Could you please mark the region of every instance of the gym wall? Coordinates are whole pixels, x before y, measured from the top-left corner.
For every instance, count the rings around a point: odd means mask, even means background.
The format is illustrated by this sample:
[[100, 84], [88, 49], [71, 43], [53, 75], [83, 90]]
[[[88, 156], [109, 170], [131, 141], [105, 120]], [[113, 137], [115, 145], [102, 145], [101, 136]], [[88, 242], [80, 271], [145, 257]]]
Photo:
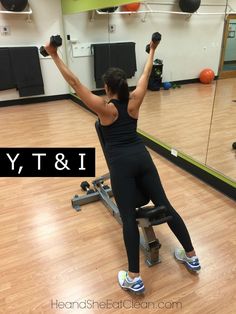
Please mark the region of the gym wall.
[[[92, 11], [75, 14], [64, 15], [65, 29], [65, 35], [70, 34], [72, 38], [77, 39], [81, 42], [89, 42], [94, 43], [101, 42], [132, 41], [136, 42], [136, 51], [138, 70], [135, 77], [130, 80], [130, 85], [136, 85], [137, 79], [143, 68], [146, 57], [144, 47], [152, 32], [158, 30], [163, 34], [163, 39], [156, 55], [159, 59], [163, 59], [164, 66], [163, 81], [169, 81], [184, 80], [197, 78], [201, 69], [205, 67], [211, 67], [217, 74], [220, 55], [224, 21], [223, 15], [207, 16], [192, 16], [189, 20], [184, 16], [179, 16], [167, 14], [151, 14], [146, 17], [146, 23], [141, 21], [142, 15], [109, 15], [109, 23], [117, 26], [114, 33], [108, 33], [108, 16], [95, 16], [94, 20], [90, 21]], [[63, 34], [61, 0], [40, 1], [28, 0], [33, 11], [32, 18], [32, 23], [26, 23], [26, 15], [8, 15], [0, 14], [0, 25], [9, 25], [11, 34], [7, 36], [0, 35], [0, 47], [10, 46], [33, 45], [41, 46], [53, 34]], [[50, 58], [41, 58], [40, 60], [45, 88], [45, 96], [65, 94], [70, 91]], [[83, 82], [91, 89], [96, 89], [93, 74], [93, 57], [86, 57], [72, 58], [71, 42], [65, 40], [68, 57], [68, 64], [75, 73], [81, 76]], [[17, 90], [0, 91], [0, 100], [20, 99]], [[163, 0], [162, 2], [174, 3], [172, 5], [158, 6], [154, 8], [162, 10], [179, 10], [176, 0]], [[205, 7], [203, 11], [222, 11], [224, 7]], [[229, 0], [230, 5], [236, 10], [236, 0]], [[225, 5], [225, 0], [214, 0], [216, 4]], [[65, 61], [65, 44], [60, 50]], [[69, 1], [75, 3], [85, 3], [85, 1]], [[202, 0], [202, 4], [210, 2], [207, 0]], [[114, 1], [115, 5], [121, 1]], [[95, 1], [86, 1], [87, 4]], [[104, 3], [104, 1], [99, 0], [99, 3]], [[62, 0], [62, 4], [68, 0]]]
[[[142, 22], [143, 15], [120, 15], [116, 14], [112, 15], [95, 15], [94, 21], [90, 21], [91, 13], [85, 12], [71, 15], [65, 15], [65, 34], [70, 34], [72, 38], [78, 40], [82, 43], [107, 42], [128, 41], [132, 41], [136, 42], [136, 53], [138, 69], [134, 78], [129, 81], [129, 85], [136, 85], [137, 80], [142, 70], [146, 59], [145, 46], [154, 31], [158, 31], [163, 35], [161, 43], [156, 54], [157, 58], [162, 59], [164, 63], [163, 76], [163, 81], [172, 81], [196, 79], [203, 68], [208, 67], [213, 69], [217, 74], [219, 64], [224, 24], [224, 15], [193, 15], [190, 19], [183, 15], [161, 14], [150, 14], [146, 16], [146, 21]], [[70, 42], [67, 42], [68, 59], [69, 65], [82, 79], [91, 89], [96, 89], [93, 77], [93, 56], [72, 58], [72, 46]], [[218, 4], [223, 6], [200, 7], [202, 12], [224, 12], [225, 8], [225, 0], [216, 0], [213, 4]], [[174, 4], [168, 5], [155, 5], [155, 10], [166, 10], [179, 11], [178, 1], [161, 1]], [[109, 17], [109, 24], [115, 24], [115, 32], [109, 33], [108, 30], [108, 19]], [[202, 0], [202, 4], [209, 4], [209, 0]]]
[[[39, 47], [47, 41], [52, 34], [59, 34], [63, 35], [62, 17], [61, 4], [61, 0], [49, 0], [51, 1], [43, 0], [38, 1], [36, 0], [31, 0], [29, 2], [33, 12], [31, 17], [33, 22], [29, 23], [26, 20], [28, 15], [14, 15], [0, 14], [0, 26], [6, 25], [10, 26], [10, 35], [0, 35], [0, 47], [21, 46], [37, 46]], [[40, 96], [44, 96], [66, 94], [69, 92], [68, 86], [62, 78], [53, 62], [50, 58], [40, 58], [41, 68], [44, 82], [45, 94]], [[0, 101], [16, 99], [19, 99], [19, 95], [18, 91], [14, 89], [4, 91], [0, 91]], [[65, 56], [64, 47], [61, 50], [63, 56]]]

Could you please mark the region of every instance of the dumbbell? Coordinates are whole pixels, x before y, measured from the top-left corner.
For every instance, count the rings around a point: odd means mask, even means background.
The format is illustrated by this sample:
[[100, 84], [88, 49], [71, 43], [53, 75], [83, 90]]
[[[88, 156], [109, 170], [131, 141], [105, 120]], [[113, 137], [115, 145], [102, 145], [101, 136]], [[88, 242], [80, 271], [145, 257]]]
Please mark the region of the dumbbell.
[[82, 183], [81, 181], [80, 187], [81, 187], [83, 191], [87, 191], [86, 195], [87, 194], [91, 194], [95, 192], [93, 189], [90, 189], [90, 185], [87, 181], [83, 181]]
[[[55, 47], [60, 47], [62, 44], [62, 39], [60, 35], [54, 35], [56, 36], [51, 36], [50, 39], [50, 44], [54, 46]], [[41, 46], [40, 49], [41, 56], [42, 55], [45, 57], [49, 56], [48, 55], [47, 51], [46, 51], [44, 46]]]
[[236, 151], [236, 142], [233, 142], [232, 145], [232, 149], [235, 149]]
[[[161, 34], [159, 32], [155, 32], [154, 34], [153, 32], [152, 38], [152, 42], [156, 43], [161, 41]], [[146, 47], [146, 52], [149, 53], [150, 51], [150, 45], [149, 43]]]

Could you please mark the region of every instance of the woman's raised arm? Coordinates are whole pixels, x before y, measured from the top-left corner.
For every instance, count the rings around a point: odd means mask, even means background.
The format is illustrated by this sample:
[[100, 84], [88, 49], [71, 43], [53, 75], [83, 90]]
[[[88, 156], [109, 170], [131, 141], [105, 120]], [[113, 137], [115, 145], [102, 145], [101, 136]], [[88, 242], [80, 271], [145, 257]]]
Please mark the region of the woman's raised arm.
[[98, 96], [94, 94], [85, 86], [81, 83], [78, 77], [74, 75], [74, 74], [67, 66], [62, 60], [59, 56], [57, 52], [57, 48], [52, 45], [49, 43], [45, 45], [45, 49], [47, 52], [52, 58], [62, 75], [67, 82], [74, 90], [78, 96], [86, 106], [100, 116], [101, 115], [109, 115], [109, 111], [105, 101], [103, 98]]

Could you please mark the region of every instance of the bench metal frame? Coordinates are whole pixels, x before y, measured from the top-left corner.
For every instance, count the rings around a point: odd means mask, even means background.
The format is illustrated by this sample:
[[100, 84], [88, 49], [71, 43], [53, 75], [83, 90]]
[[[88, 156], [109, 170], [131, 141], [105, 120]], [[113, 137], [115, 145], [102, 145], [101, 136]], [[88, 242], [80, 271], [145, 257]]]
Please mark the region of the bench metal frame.
[[[104, 182], [110, 178], [109, 173], [105, 175], [97, 178], [92, 182], [94, 193], [85, 194], [81, 196], [75, 195], [71, 200], [73, 208], [77, 211], [81, 211], [81, 206], [92, 202], [101, 201], [107, 208], [113, 217], [121, 224], [122, 224], [119, 211], [117, 206], [112, 198], [113, 196], [112, 189], [104, 185]], [[142, 229], [142, 234], [140, 234], [140, 247], [144, 252], [146, 260], [146, 264], [149, 266], [152, 266], [160, 262], [159, 250], [161, 245], [154, 232], [153, 226], [166, 222], [161, 219], [156, 218], [151, 220], [147, 218], [137, 218], [138, 226]]]

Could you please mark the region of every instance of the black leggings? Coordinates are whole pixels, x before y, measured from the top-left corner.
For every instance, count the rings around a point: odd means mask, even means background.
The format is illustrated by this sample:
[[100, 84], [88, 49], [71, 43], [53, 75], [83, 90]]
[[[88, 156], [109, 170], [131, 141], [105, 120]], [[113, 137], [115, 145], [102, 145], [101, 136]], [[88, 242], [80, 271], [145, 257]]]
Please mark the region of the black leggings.
[[111, 183], [116, 203], [119, 209], [123, 225], [123, 235], [128, 258], [129, 270], [130, 272], [139, 273], [139, 247], [140, 237], [138, 227], [136, 220], [136, 214], [135, 209], [137, 206], [137, 183], [141, 190], [145, 193], [155, 206], [163, 205], [166, 206], [169, 215], [173, 217], [168, 223], [170, 228], [177, 238], [187, 253], [193, 250], [193, 248], [189, 234], [184, 222], [180, 216], [171, 205], [166, 196], [165, 192], [161, 183], [159, 175], [148, 151], [123, 158], [111, 163], [110, 166]]

